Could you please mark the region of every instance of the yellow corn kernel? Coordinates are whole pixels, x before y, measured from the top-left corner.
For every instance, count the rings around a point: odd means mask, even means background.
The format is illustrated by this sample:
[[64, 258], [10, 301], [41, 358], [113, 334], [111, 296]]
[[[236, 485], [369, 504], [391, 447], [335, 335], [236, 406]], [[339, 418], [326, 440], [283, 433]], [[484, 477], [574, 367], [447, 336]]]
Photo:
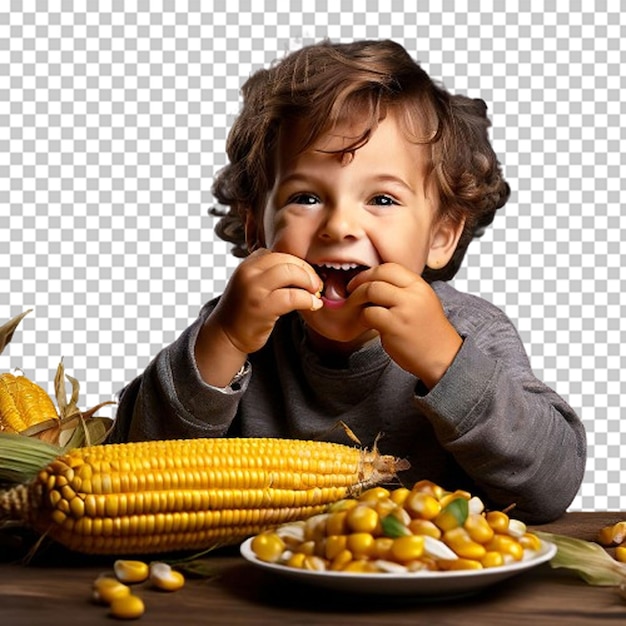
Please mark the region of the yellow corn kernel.
[[412, 534], [428, 536], [436, 539], [440, 539], [442, 535], [441, 530], [430, 520], [414, 519], [407, 525]]
[[[208, 548], [240, 542], [247, 537], [287, 522], [308, 519], [325, 511], [330, 503], [348, 499], [360, 490], [391, 479], [403, 464], [379, 453], [327, 442], [261, 438], [208, 438], [203, 439], [155, 441], [76, 448], [60, 456], [46, 467], [33, 482], [9, 491], [3, 505], [11, 518], [23, 521], [74, 551], [98, 554], [147, 554]], [[85, 505], [72, 503], [76, 497]]]
[[387, 499], [390, 497], [390, 491], [384, 487], [376, 486], [378, 487], [373, 487], [365, 491], [359, 496], [358, 500], [363, 503], [366, 502], [376, 502], [380, 500]]
[[441, 512], [442, 506], [440, 502], [433, 496], [427, 493], [416, 491], [412, 491], [407, 497], [404, 504], [404, 508], [408, 511], [412, 518], [417, 518], [427, 520], [432, 520]]
[[294, 551], [305, 555], [310, 556], [315, 554], [317, 545], [315, 541], [309, 540], [303, 542], [296, 547], [294, 547]]
[[329, 569], [333, 571], [340, 571], [344, 569], [349, 563], [353, 561], [353, 557], [352, 553], [348, 549], [344, 549], [336, 555], [330, 564]]
[[484, 568], [498, 567], [504, 565], [505, 561], [504, 556], [500, 552], [494, 551], [487, 551], [480, 561]]
[[145, 611], [145, 606], [141, 598], [133, 594], [130, 594], [125, 596], [116, 598], [110, 603], [110, 614], [114, 617], [121, 619], [136, 619], [142, 616]]
[[390, 551], [390, 555], [393, 560], [403, 563], [418, 559], [424, 554], [424, 537], [416, 535], [407, 535], [394, 539]]
[[377, 537], [374, 543], [374, 547], [373, 551], [375, 558], [380, 559], [388, 560], [390, 557], [391, 549], [393, 545], [394, 539], [387, 537]]
[[507, 514], [503, 512], [499, 511], [490, 511], [486, 513], [486, 519], [489, 524], [496, 533], [504, 534], [508, 531], [509, 523], [509, 518]]
[[275, 563], [279, 560], [286, 547], [285, 543], [281, 537], [274, 531], [266, 531], [257, 535], [252, 539], [251, 548], [255, 555], [261, 560], [266, 562]]
[[620, 545], [615, 548], [615, 559], [621, 562], [626, 562], [626, 546], [624, 545]]
[[420, 480], [413, 485], [412, 490], [427, 493], [431, 495], [437, 499], [441, 499], [445, 493], [445, 491], [442, 487], [431, 481], [427, 480]]
[[116, 578], [109, 576], [100, 576], [94, 581], [93, 588], [93, 597], [94, 601], [104, 604], [110, 604], [115, 598], [126, 596], [131, 593], [130, 587], [129, 587], [121, 582]]
[[184, 586], [185, 580], [182, 573], [173, 569], [169, 564], [162, 562], [154, 562], [150, 564], [149, 579], [152, 585], [158, 589], [164, 591], [174, 591], [178, 590]]
[[539, 538], [535, 534], [527, 532], [521, 537], [517, 540], [524, 549], [532, 550], [536, 551], [541, 549], [541, 542]]
[[374, 551], [375, 538], [369, 533], [365, 532], [355, 532], [357, 533], [352, 533], [347, 536], [347, 541], [346, 548], [353, 554], [354, 558], [359, 558], [368, 557], [372, 555]]
[[341, 535], [347, 533], [347, 528], [346, 519], [348, 511], [344, 510], [330, 513], [329, 512], [326, 524], [326, 531], [327, 535]]
[[289, 558], [286, 563], [287, 566], [299, 569], [303, 569], [305, 560], [307, 555], [301, 552], [297, 552], [292, 554]]
[[483, 558], [487, 550], [484, 546], [474, 541], [463, 527], [458, 527], [444, 532], [442, 539], [444, 543], [450, 547], [459, 557], [475, 560], [479, 560]]
[[149, 566], [144, 562], [136, 560], [127, 560], [119, 559], [114, 562], [113, 569], [118, 580], [124, 583], [137, 583], [145, 581], [149, 575]]
[[376, 512], [381, 519], [385, 517], [393, 512], [397, 510], [404, 510], [392, 500], [391, 501], [391, 497], [386, 499], [382, 499], [376, 502], [372, 507]]
[[376, 532], [380, 533], [380, 518], [377, 512], [372, 508], [364, 504], [360, 504], [347, 512], [345, 520], [346, 525], [349, 531], [356, 533], [368, 533], [372, 534]]
[[324, 552], [325, 557], [331, 561], [335, 559], [337, 555], [345, 550], [347, 545], [347, 535], [331, 535], [326, 538], [324, 545]]
[[400, 487], [391, 491], [390, 498], [393, 502], [399, 506], [403, 506], [406, 499], [411, 492], [408, 488], [404, 487]]
[[522, 559], [523, 555], [524, 549], [518, 540], [508, 535], [502, 534], [495, 534], [491, 541], [487, 543], [485, 547], [490, 551], [498, 551], [505, 555], [509, 555], [518, 561]]
[[374, 567], [368, 561], [364, 560], [351, 560], [340, 570], [344, 572], [359, 573], [364, 573], [373, 571]]
[[463, 526], [472, 540], [480, 544], [484, 544], [490, 541], [494, 537], [495, 532], [483, 515], [477, 514], [469, 514]]
[[626, 521], [620, 521], [615, 524], [607, 526], [601, 529], [598, 534], [598, 541], [601, 545], [606, 546], [618, 545], [619, 544], [626, 540]]
[[446, 507], [450, 502], [459, 498], [469, 501], [472, 497], [470, 493], [464, 490], [456, 490], [453, 492], [447, 493], [439, 498], [440, 502], [442, 508]]

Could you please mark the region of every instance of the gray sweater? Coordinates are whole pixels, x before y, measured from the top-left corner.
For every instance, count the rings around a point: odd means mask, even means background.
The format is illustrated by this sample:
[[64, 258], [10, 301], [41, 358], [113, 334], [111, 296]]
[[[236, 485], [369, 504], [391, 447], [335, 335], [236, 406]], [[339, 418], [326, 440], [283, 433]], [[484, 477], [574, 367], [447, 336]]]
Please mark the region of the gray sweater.
[[447, 283], [433, 283], [448, 318], [465, 341], [454, 361], [439, 383], [429, 392], [416, 378], [396, 365], [375, 340], [350, 356], [343, 364], [326, 365], [308, 347], [301, 318], [295, 313], [281, 317], [265, 347], [250, 356], [242, 377], [224, 390], [203, 383], [194, 361], [194, 343], [200, 327], [215, 305], [215, 300], [205, 305], [196, 321], [171, 345], [160, 352], [142, 374], [122, 391], [111, 441], [228, 436], [261, 436], [332, 440], [351, 444], [338, 422], [344, 421], [366, 447], [372, 447], [378, 438], [379, 451], [408, 459], [412, 467], [398, 476], [407, 487], [419, 479], [429, 479], [449, 489], [464, 488], [483, 497], [489, 507], [502, 508], [515, 504], [515, 517], [536, 523], [557, 519], [575, 498], [583, 477], [586, 455], [585, 431], [580, 419], [562, 398], [534, 376], [516, 328], [501, 310], [484, 300], [455, 290]]

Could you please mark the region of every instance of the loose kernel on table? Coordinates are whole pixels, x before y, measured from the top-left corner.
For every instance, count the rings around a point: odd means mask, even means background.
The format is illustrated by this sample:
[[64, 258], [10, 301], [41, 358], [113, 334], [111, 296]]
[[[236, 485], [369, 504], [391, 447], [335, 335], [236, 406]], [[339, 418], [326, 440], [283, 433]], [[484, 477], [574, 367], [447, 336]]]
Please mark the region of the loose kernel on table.
[[147, 580], [149, 573], [149, 567], [147, 563], [141, 561], [133, 560], [119, 559], [114, 562], [114, 569], [115, 575], [119, 581], [126, 583], [138, 583]]
[[110, 615], [119, 619], [136, 619], [142, 616], [145, 611], [145, 606], [141, 598], [134, 594], [130, 594], [126, 596], [114, 599], [110, 606]]
[[152, 585], [158, 589], [164, 591], [176, 591], [184, 586], [185, 580], [182, 573], [173, 569], [168, 563], [160, 562], [154, 562], [150, 564], [150, 570], [149, 579]]
[[92, 594], [94, 601], [105, 604], [109, 604], [117, 598], [124, 597], [130, 594], [131, 591], [129, 587], [113, 577], [107, 576], [100, 576], [94, 581]]

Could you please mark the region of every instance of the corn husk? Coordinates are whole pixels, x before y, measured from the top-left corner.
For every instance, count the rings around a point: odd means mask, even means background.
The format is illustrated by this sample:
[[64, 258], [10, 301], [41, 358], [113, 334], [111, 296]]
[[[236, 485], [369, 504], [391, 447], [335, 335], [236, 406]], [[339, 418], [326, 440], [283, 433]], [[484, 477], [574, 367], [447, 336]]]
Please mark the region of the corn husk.
[[61, 454], [62, 449], [55, 445], [47, 443], [38, 439], [25, 437], [20, 434], [0, 432], [0, 484], [23, 484], [34, 478], [41, 469]]
[[588, 584], [596, 586], [620, 586], [626, 584], [626, 565], [616, 560], [599, 544], [567, 536], [539, 531], [533, 531], [541, 540], [554, 543], [557, 547], [557, 554], [549, 561], [552, 568], [564, 568], [574, 571]]
[[[65, 449], [99, 444], [104, 442], [113, 425], [113, 419], [94, 415], [98, 410], [107, 404], [116, 404], [113, 400], [103, 402], [83, 413], [78, 406], [79, 384], [76, 379], [65, 373], [62, 359], [57, 368], [54, 381], [55, 397], [59, 416], [44, 420], [18, 433], [27, 438], [35, 438]], [[21, 321], [32, 309], [29, 309], [0, 326], [0, 354], [11, 341], [15, 331]], [[71, 392], [68, 399], [65, 387], [67, 379], [71, 386]]]
[[29, 309], [24, 312], [16, 316], [1, 326], [0, 327], [0, 354], [4, 351], [5, 347], [9, 344], [17, 327], [21, 321], [33, 309]]

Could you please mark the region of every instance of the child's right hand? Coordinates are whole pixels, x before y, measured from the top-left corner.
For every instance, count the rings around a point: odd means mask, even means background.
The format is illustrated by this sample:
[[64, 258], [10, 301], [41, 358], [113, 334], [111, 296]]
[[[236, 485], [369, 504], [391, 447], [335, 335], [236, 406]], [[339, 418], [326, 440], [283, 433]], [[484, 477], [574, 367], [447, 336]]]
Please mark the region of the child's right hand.
[[265, 345], [279, 317], [296, 310], [317, 310], [323, 306], [319, 293], [323, 286], [321, 279], [307, 262], [293, 255], [271, 251], [267, 249], [258, 249], [243, 261], [235, 270], [215, 309], [205, 323], [196, 342], [196, 360], [201, 374], [206, 382], [218, 386], [226, 386], [246, 360], [247, 355], [260, 349]]

